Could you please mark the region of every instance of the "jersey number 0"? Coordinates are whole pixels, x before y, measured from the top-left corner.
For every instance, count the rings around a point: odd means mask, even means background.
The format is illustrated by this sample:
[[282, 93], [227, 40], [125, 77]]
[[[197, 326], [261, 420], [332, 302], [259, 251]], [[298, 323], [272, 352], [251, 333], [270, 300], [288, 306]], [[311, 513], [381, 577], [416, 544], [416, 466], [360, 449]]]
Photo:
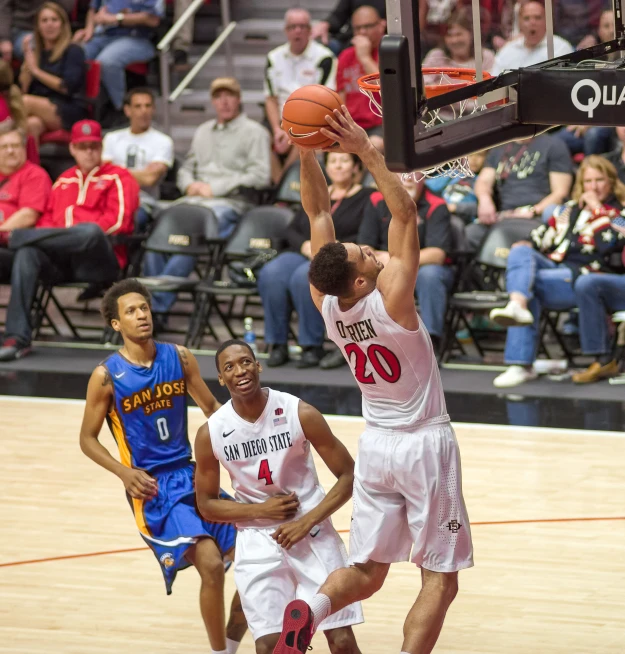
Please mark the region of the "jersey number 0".
[[390, 350], [384, 346], [377, 344], [372, 344], [368, 347], [366, 353], [357, 343], [350, 343], [344, 347], [350, 363], [352, 362], [352, 354], [355, 354], [354, 376], [359, 383], [366, 384], [377, 384], [372, 373], [366, 373], [366, 367], [367, 361], [370, 361], [373, 368], [378, 375], [385, 381], [389, 383], [395, 383], [401, 378], [401, 365], [396, 355]]

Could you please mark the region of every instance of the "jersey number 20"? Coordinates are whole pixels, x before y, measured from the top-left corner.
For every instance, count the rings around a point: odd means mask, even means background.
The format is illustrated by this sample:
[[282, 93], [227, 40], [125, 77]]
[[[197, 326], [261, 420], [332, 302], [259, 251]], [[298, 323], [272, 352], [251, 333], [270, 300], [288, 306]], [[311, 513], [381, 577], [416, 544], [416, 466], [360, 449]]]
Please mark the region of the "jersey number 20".
[[366, 373], [366, 367], [367, 361], [370, 361], [373, 368], [378, 375], [385, 381], [389, 383], [394, 383], [398, 381], [401, 375], [401, 365], [396, 355], [390, 349], [378, 344], [372, 344], [368, 347], [366, 353], [357, 343], [350, 343], [345, 347], [345, 351], [351, 363], [353, 353], [355, 357], [354, 375], [357, 381], [363, 384], [377, 384], [372, 373]]
[[268, 459], [263, 459], [265, 460], [261, 460], [259, 468], [258, 477], [259, 480], [265, 480], [265, 485], [273, 485], [272, 473], [269, 467]]

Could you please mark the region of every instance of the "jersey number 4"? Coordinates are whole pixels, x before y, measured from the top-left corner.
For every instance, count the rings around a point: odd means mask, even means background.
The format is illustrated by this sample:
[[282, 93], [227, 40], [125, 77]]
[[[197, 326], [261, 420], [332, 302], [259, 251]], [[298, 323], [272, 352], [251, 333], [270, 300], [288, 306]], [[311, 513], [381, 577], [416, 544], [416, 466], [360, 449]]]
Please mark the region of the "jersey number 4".
[[401, 373], [401, 365], [396, 355], [390, 349], [378, 344], [372, 344], [368, 347], [366, 353], [357, 343], [350, 343], [345, 347], [345, 351], [351, 364], [353, 353], [355, 357], [354, 376], [359, 383], [366, 384], [376, 384], [373, 374], [365, 372], [368, 360], [377, 374], [385, 381], [389, 383], [395, 383], [400, 379]]
[[272, 472], [269, 467], [268, 459], [263, 459], [265, 460], [261, 460], [259, 468], [258, 477], [259, 480], [265, 480], [265, 485], [273, 485]]

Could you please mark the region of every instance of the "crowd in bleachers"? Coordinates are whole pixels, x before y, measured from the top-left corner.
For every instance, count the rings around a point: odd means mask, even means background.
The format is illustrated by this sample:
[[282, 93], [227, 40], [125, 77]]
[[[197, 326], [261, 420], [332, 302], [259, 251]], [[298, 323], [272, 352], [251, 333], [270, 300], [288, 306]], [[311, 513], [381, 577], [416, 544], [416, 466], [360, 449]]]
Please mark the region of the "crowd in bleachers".
[[[155, 328], [166, 332], [169, 315], [180, 293], [194, 292], [193, 278], [200, 277], [259, 294], [264, 320], [262, 334], [272, 367], [290, 360], [289, 340], [295, 335], [301, 351], [297, 366], [332, 368], [345, 364], [341, 353], [324, 350], [324, 324], [310, 297], [307, 275], [310, 259], [310, 223], [298, 203], [298, 154], [280, 125], [281, 110], [290, 93], [305, 84], [321, 83], [337, 91], [358, 124], [366, 130], [375, 146], [383, 150], [382, 123], [358, 88], [357, 78], [378, 70], [378, 47], [386, 31], [385, 2], [340, 0], [327, 19], [314, 24], [305, 7], [287, 10], [284, 25], [286, 42], [268, 54], [265, 71], [265, 123], [260, 124], [243, 113], [240, 84], [234, 77], [215, 77], [209, 90], [215, 117], [198, 127], [185, 158], [178, 164], [173, 140], [154, 126], [155, 91], [146, 87], [127, 88], [127, 66], [154, 58], [156, 32], [165, 14], [162, 0], [104, 0], [51, 2], [0, 3], [0, 281], [11, 285], [0, 361], [26, 356], [46, 308], [42, 299], [58, 284], [80, 283], [80, 301], [97, 298], [106, 286], [123, 275], [141, 275], [152, 280]], [[544, 351], [547, 325], [555, 325], [558, 341], [570, 355], [562, 335], [579, 334], [582, 354], [595, 360], [572, 379], [581, 384], [618, 374], [620, 361], [610, 314], [625, 310], [625, 219], [625, 128], [562, 126], [543, 135], [470, 155], [469, 165], [475, 177], [446, 177], [403, 183], [418, 205], [421, 258], [415, 298], [436, 350], [445, 358], [462, 346], [464, 324], [476, 342], [485, 331], [507, 328], [504, 362], [510, 367], [494, 381], [498, 387], [513, 386], [535, 378], [532, 362]], [[323, 160], [338, 239], [373, 248], [381, 260], [387, 258], [388, 209], [372, 178], [352, 154], [328, 153]], [[538, 0], [481, 0], [484, 69], [494, 74], [547, 59], [545, 8]], [[466, 0], [421, 0], [423, 66], [473, 68], [475, 64], [471, 3]], [[555, 3], [555, 56], [611, 38], [615, 19], [603, 0], [562, 0]], [[294, 214], [287, 228], [273, 234], [250, 231], [249, 250], [231, 251], [239, 230], [250, 229], [246, 216], [260, 204], [288, 206]], [[40, 148], [50, 142], [67, 144], [75, 165], [54, 179], [40, 166]], [[488, 314], [474, 295], [462, 323], [452, 318], [463, 311], [458, 294], [477, 289], [504, 292]], [[174, 44], [173, 65], [187, 65], [191, 38], [187, 28]], [[510, 251], [507, 267], [487, 264], [496, 249]], [[228, 284], [228, 263], [237, 259], [248, 280], [235, 280], [234, 267]], [[219, 244], [214, 260], [202, 255], [201, 240]], [[207, 314], [203, 307], [192, 316], [193, 335], [204, 333], [196, 322]], [[192, 231], [199, 215], [211, 223], [203, 235]], [[96, 105], [108, 104], [103, 125], [94, 120]], [[161, 223], [151, 248], [144, 243]], [[164, 202], [161, 189], [168, 178], [170, 190]], [[175, 2], [178, 17], [189, 2]], [[163, 239], [164, 224], [172, 233]], [[77, 7], [86, 9], [82, 22]]]

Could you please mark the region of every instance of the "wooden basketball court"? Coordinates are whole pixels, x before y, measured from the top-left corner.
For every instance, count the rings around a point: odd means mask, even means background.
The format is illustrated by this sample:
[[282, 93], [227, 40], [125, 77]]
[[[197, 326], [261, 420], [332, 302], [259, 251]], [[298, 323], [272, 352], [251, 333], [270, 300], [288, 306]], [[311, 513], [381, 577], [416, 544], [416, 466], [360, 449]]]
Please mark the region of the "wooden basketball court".
[[[622, 588], [625, 571], [625, 441], [624, 434], [468, 425], [456, 425], [463, 456], [464, 493], [473, 525], [476, 567], [460, 574], [460, 594], [451, 609], [435, 652], [454, 654], [473, 652], [498, 654], [563, 653], [621, 654], [625, 649], [625, 595]], [[77, 445], [83, 406], [81, 402], [1, 397], [3, 455], [0, 459], [2, 546], [0, 550], [0, 652], [18, 654], [156, 654], [209, 651], [197, 604], [198, 576], [192, 568], [178, 575], [172, 596], [167, 598], [159, 567], [137, 533], [119, 480], [86, 459]], [[364, 604], [366, 623], [355, 629], [363, 654], [397, 654], [400, 650], [403, 619], [419, 589], [419, 573], [413, 565], [394, 565], [383, 590]], [[330, 418], [333, 428], [354, 454], [363, 422], [355, 418]], [[349, 529], [350, 506], [344, 507], [333, 520], [338, 530]], [[191, 434], [202, 422], [200, 412], [190, 411]], [[239, 652], [249, 654], [255, 650], [247, 633]], [[323, 636], [312, 641], [316, 652], [328, 652]], [[320, 478], [326, 487], [332, 482], [329, 472], [319, 464]], [[233, 575], [227, 574], [227, 595], [234, 593]], [[113, 440], [107, 432], [102, 442], [112, 450]]]

